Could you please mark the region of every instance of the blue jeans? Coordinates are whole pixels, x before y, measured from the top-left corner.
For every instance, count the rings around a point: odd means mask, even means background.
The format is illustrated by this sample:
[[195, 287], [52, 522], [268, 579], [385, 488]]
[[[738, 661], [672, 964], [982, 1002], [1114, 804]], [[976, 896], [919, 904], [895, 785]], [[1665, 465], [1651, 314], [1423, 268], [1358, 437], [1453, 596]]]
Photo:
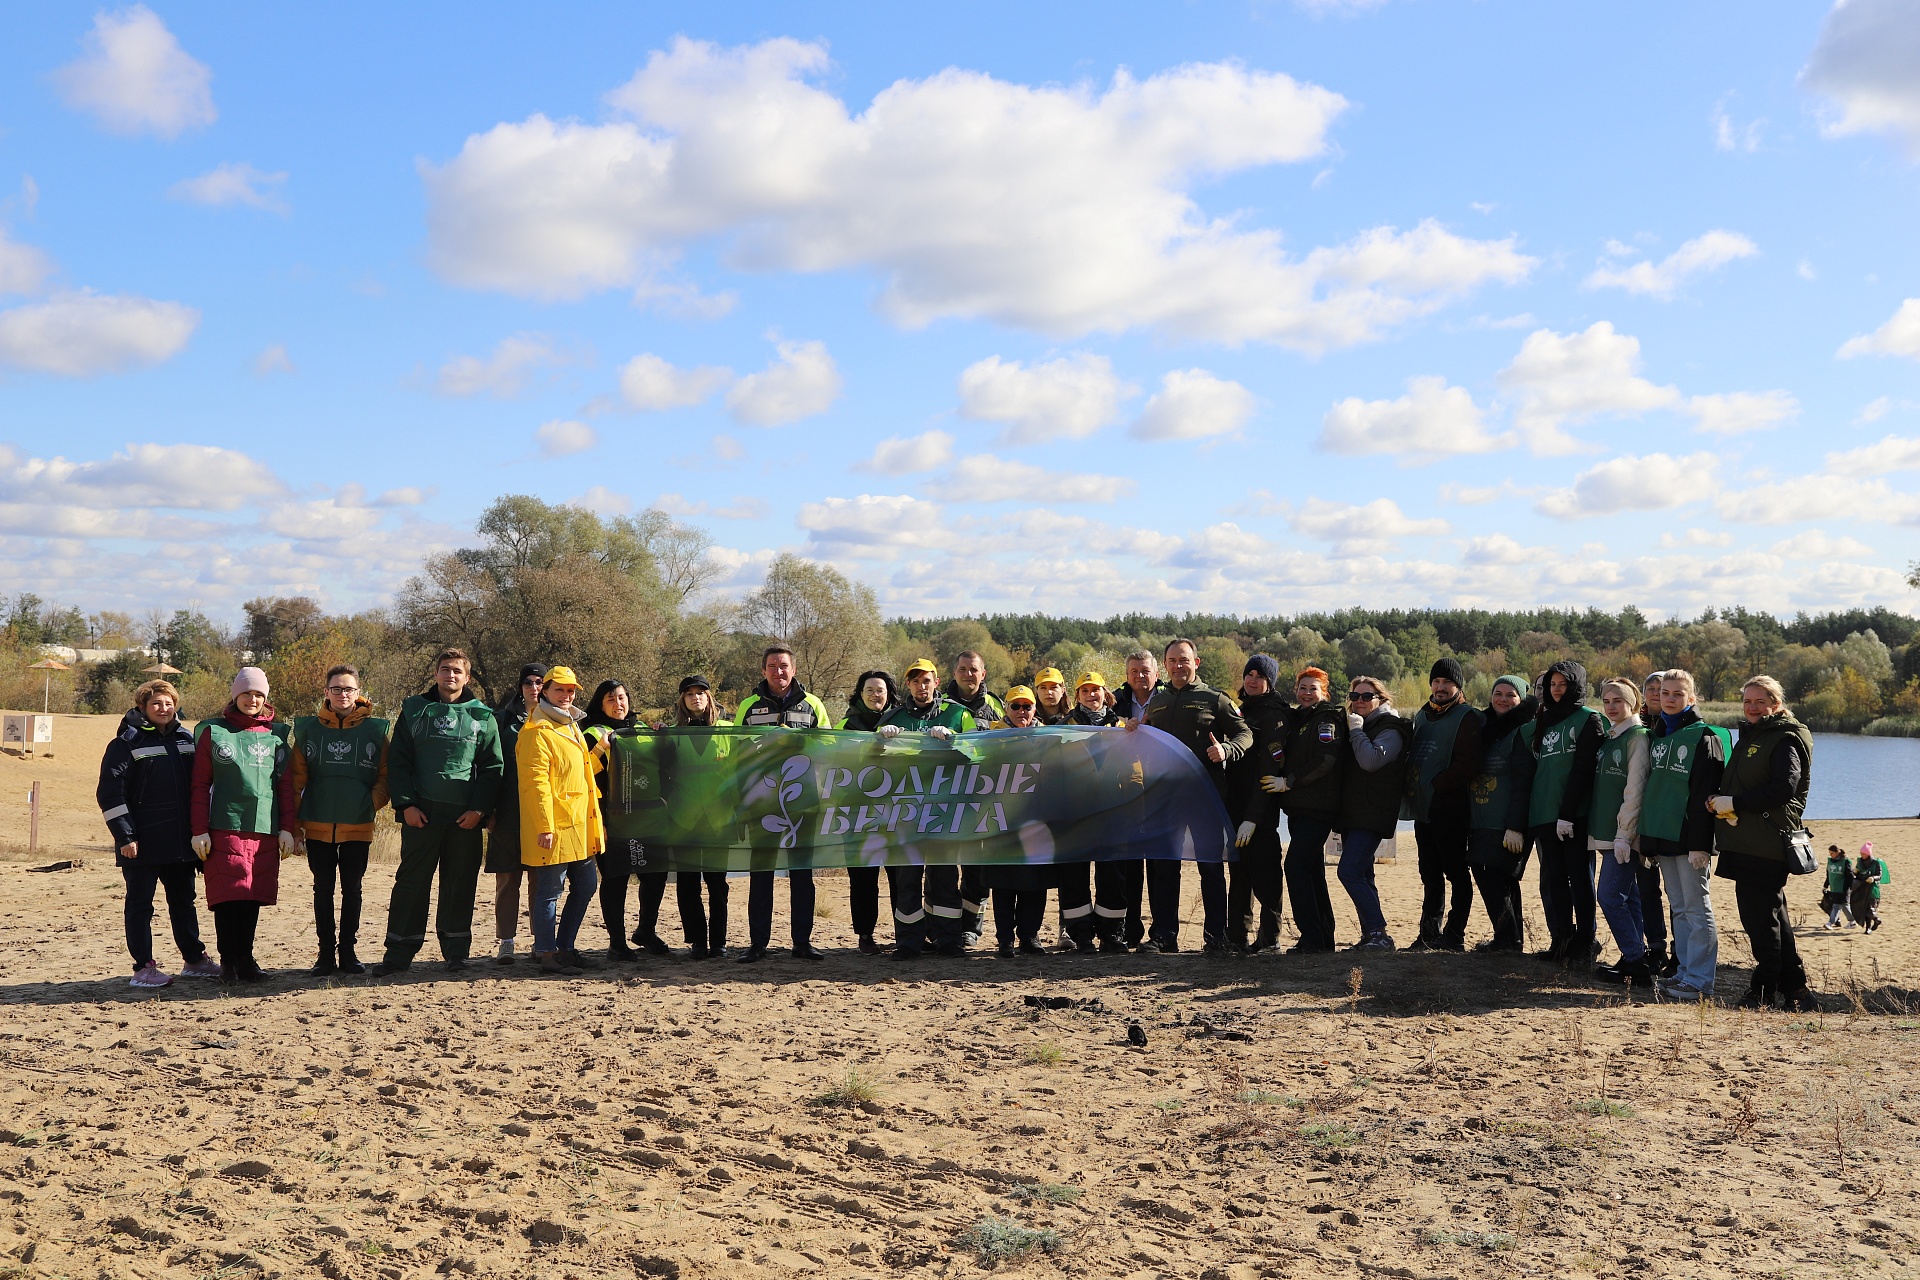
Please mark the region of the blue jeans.
[[1710, 995], [1714, 992], [1717, 966], [1717, 932], [1709, 891], [1711, 865], [1695, 870], [1684, 855], [1662, 855], [1659, 859], [1664, 884], [1673, 913], [1673, 946], [1678, 965], [1675, 981]]
[[1368, 831], [1353, 830], [1342, 833], [1342, 850], [1337, 871], [1339, 880], [1353, 902], [1360, 921], [1363, 936], [1386, 932], [1386, 924], [1375, 882], [1374, 867], [1375, 854], [1383, 837]]
[[[578, 931], [594, 899], [598, 883], [597, 864], [592, 857], [572, 862], [529, 868], [533, 878], [529, 907], [535, 952], [539, 954], [576, 949]], [[556, 906], [564, 887], [568, 891], [565, 906], [560, 909], [556, 934]]]
[[1644, 923], [1636, 873], [1632, 858], [1623, 866], [1616, 861], [1611, 848], [1599, 850], [1599, 866], [1597, 892], [1598, 905], [1607, 922], [1624, 963], [1639, 961], [1647, 952]]

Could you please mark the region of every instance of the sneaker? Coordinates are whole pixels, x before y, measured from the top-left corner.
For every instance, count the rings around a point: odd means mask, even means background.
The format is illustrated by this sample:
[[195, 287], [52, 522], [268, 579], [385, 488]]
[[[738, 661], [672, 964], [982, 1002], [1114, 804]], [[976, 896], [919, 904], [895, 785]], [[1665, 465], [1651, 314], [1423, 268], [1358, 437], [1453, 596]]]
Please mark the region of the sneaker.
[[209, 955], [203, 957], [184, 966], [180, 976], [198, 978], [218, 979], [221, 975], [221, 965]]
[[566, 949], [560, 953], [566, 963], [584, 971], [598, 967], [598, 962], [589, 959], [576, 949]]
[[965, 947], [970, 947], [978, 945], [981, 940], [981, 935], [976, 931], [969, 931], [962, 934], [961, 941], [961, 945]]
[[863, 955], [879, 955], [885, 949], [869, 934], [859, 936], [858, 945], [858, 952]]
[[822, 961], [827, 958], [826, 953], [810, 944], [802, 944], [792, 947], [792, 955], [797, 959], [812, 961]]
[[1697, 1001], [1710, 995], [1689, 984], [1675, 980], [1659, 982], [1656, 988], [1660, 995], [1670, 1000], [1689, 1002]]
[[156, 963], [150, 961], [135, 972], [129, 982], [130, 987], [142, 989], [159, 989], [172, 985], [174, 978], [158, 968]]
[[501, 966], [510, 966], [516, 962], [515, 947], [515, 939], [504, 939], [499, 941], [494, 962]]
[[[1383, 931], [1369, 934], [1348, 949], [1352, 951], [1396, 951], [1396, 943], [1391, 936]], [[1418, 943], [1407, 949], [1414, 950]]]

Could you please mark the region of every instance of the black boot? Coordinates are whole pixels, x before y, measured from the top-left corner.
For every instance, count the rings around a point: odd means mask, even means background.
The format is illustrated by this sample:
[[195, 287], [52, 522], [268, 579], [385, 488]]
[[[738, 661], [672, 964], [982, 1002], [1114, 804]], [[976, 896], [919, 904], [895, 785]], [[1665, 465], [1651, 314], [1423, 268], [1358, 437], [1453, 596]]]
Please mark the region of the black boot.
[[1436, 951], [1449, 949], [1446, 945], [1440, 929], [1441, 922], [1440, 918], [1422, 918], [1416, 940], [1407, 947], [1407, 951]]
[[350, 940], [340, 943], [337, 953], [338, 971], [343, 974], [365, 974], [366, 968], [357, 958], [354, 942]]
[[334, 948], [323, 943], [316, 962], [308, 971], [308, 976], [321, 977], [332, 975], [340, 970], [335, 958]]

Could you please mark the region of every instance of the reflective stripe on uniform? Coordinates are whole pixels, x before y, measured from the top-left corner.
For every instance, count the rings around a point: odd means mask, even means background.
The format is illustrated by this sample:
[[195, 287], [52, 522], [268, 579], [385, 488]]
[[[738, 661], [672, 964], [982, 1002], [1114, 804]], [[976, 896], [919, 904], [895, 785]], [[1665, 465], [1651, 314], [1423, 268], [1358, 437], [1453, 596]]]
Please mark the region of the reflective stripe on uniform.
[[945, 907], [929, 903], [925, 909], [944, 918], [959, 918], [962, 913], [958, 907]]
[[151, 745], [133, 749], [130, 754], [133, 759], [144, 759], [168, 754], [168, 748], [163, 745]]
[[917, 924], [923, 922], [925, 917], [925, 910], [916, 910], [910, 914], [902, 913], [896, 908], [893, 914], [897, 922], [904, 924]]
[[102, 811], [103, 820], [109, 821], [127, 815], [130, 811], [128, 806], [124, 804]]
[[1093, 907], [1094, 912], [1105, 918], [1124, 919], [1128, 913], [1126, 908], [1112, 908], [1102, 906], [1096, 903]]
[[961, 899], [961, 906], [963, 910], [977, 915], [982, 912], [984, 903], [969, 900]]
[[1094, 909], [1093, 905], [1089, 903], [1062, 910], [1061, 914], [1063, 918], [1072, 919], [1083, 917], [1092, 913]]
[[472, 938], [471, 931], [437, 931], [437, 937], [452, 939], [463, 938]]
[[425, 937], [424, 933], [417, 935], [399, 935], [389, 932], [386, 936], [386, 940], [389, 945], [396, 943], [424, 943]]

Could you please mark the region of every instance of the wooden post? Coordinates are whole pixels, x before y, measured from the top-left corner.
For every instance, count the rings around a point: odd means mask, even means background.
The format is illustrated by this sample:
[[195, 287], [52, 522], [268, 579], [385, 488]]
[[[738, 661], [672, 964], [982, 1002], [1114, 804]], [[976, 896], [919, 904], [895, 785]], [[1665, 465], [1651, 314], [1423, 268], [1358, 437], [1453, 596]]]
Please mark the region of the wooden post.
[[41, 784], [36, 780], [31, 783], [29, 797], [29, 853], [36, 853], [38, 849], [38, 834], [40, 814], [40, 796]]

